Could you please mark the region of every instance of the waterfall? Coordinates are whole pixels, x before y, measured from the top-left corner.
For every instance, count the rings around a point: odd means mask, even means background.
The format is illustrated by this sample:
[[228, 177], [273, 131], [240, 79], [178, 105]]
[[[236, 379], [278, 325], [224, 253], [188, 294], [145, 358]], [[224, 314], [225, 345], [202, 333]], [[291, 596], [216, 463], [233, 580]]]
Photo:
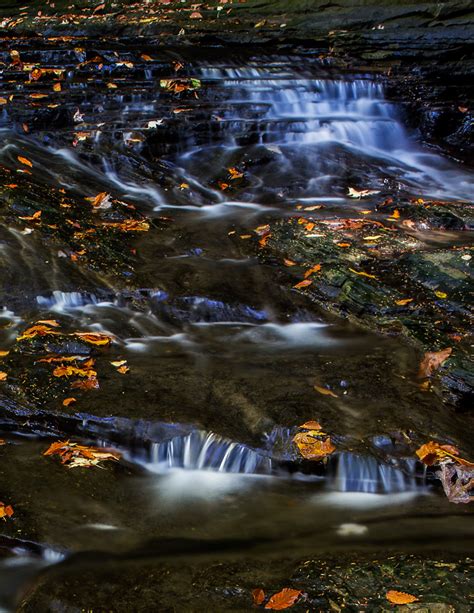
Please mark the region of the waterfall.
[[337, 455], [331, 464], [328, 484], [330, 488], [345, 492], [384, 493], [397, 493], [416, 490], [423, 486], [425, 474], [417, 472], [418, 464], [415, 459], [401, 459], [396, 467], [379, 461], [371, 456], [363, 456], [344, 452]]
[[150, 470], [154, 472], [161, 472], [176, 468], [187, 470], [213, 471], [224, 473], [259, 474], [271, 474], [272, 464], [270, 458], [244, 445], [224, 439], [215, 434], [199, 431], [195, 431], [185, 436], [178, 436], [166, 441], [158, 443], [152, 443], [149, 452], [139, 460]]

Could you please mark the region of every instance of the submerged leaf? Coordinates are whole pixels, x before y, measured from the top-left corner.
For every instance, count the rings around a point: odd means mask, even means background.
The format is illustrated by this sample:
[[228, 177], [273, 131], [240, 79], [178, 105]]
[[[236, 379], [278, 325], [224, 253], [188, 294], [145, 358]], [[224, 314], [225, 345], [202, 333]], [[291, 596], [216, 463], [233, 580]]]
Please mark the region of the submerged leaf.
[[407, 593], [391, 590], [386, 593], [386, 597], [388, 601], [394, 604], [400, 604], [400, 605], [413, 603], [419, 600], [417, 597]]
[[258, 606], [262, 604], [264, 601], [266, 596], [264, 590], [260, 588], [255, 588], [252, 592], [253, 601], [254, 605]]
[[265, 606], [265, 609], [279, 610], [283, 610], [292, 607], [297, 601], [302, 594], [301, 590], [296, 590], [288, 588], [284, 588], [284, 589], [277, 593], [273, 595]]

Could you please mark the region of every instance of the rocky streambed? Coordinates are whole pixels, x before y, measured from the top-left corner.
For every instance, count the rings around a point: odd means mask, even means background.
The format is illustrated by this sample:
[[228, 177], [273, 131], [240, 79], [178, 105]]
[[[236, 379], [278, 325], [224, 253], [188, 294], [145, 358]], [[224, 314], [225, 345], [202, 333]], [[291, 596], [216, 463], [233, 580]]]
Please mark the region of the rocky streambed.
[[[301, 2], [291, 15], [281, 3], [157, 4], [117, 7], [105, 1], [104, 6], [31, 6], [17, 13], [3, 8], [0, 178], [1, 302], [0, 323], [2, 432], [0, 493], [6, 521], [2, 522], [2, 606], [24, 610], [144, 610], [160, 603], [161, 610], [250, 609], [253, 589], [263, 588], [267, 595], [286, 587], [302, 592], [294, 610], [389, 610], [389, 589], [416, 594], [415, 610], [468, 610], [471, 593], [471, 506], [448, 501], [467, 501], [472, 443], [471, 281], [472, 171], [469, 165], [472, 93], [469, 82], [469, 8], [463, 4], [352, 6]], [[415, 451], [431, 440], [439, 443], [442, 461], [462, 460], [443, 492], [436, 464], [427, 468]], [[331, 450], [318, 460], [304, 458], [293, 438], [298, 432]], [[112, 452], [121, 459], [83, 467], [92, 458], [73, 445]], [[67, 442], [60, 456], [43, 456], [51, 443]], [[348, 32], [338, 27], [344, 14]]]

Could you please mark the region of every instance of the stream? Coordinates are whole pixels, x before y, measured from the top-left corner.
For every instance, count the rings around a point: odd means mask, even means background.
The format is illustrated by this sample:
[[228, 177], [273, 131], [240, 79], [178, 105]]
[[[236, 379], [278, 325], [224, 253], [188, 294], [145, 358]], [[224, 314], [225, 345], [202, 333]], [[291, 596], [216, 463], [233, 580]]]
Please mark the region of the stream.
[[[420, 350], [397, 335], [384, 335], [325, 309], [283, 281], [274, 259], [260, 257], [249, 236], [256, 228], [306, 214], [314, 221], [363, 217], [376, 200], [348, 197], [349, 187], [407, 198], [455, 202], [472, 202], [474, 171], [421, 142], [418, 133], [409, 127], [405, 105], [385, 97], [386, 75], [346, 72], [310, 54], [223, 53], [222, 58], [180, 56], [175, 49], [146, 50], [139, 40], [108, 47], [104, 40], [74, 42], [57, 40], [30, 48], [20, 40], [15, 43], [23, 62], [62, 72], [62, 92], [52, 95], [50, 73], [33, 83], [20, 68], [3, 73], [1, 97], [16, 99], [0, 108], [0, 160], [3, 184], [19, 184], [3, 197], [0, 224], [0, 349], [13, 349], [19, 335], [37, 320], [57, 320], [69, 334], [77, 330], [112, 335], [113, 345], [97, 358], [100, 388], [84, 392], [48, 391], [44, 371], [36, 376], [38, 347], [23, 353], [11, 352], [8, 386], [1, 389], [0, 500], [13, 505], [16, 514], [2, 526], [0, 537], [0, 604], [4, 611], [75, 611], [109, 605], [109, 585], [126, 583], [129, 574], [144, 587], [134, 604], [113, 610], [147, 610], [146, 578], [153, 564], [231, 568], [274, 567], [316, 556], [391, 553], [464, 557], [473, 554], [474, 530], [470, 505], [454, 505], [447, 500], [433, 472], [415, 458], [407, 438], [414, 432], [423, 441], [444, 437], [465, 449], [472, 444], [467, 415], [447, 407], [441, 394], [420, 394], [417, 378]], [[17, 221], [41, 207], [45, 218], [53, 191], [74, 203], [105, 192], [151, 222], [150, 231], [123, 238], [94, 260], [38, 224]], [[114, 448], [122, 453], [122, 461], [99, 468], [69, 470], [41, 454], [56, 439]], [[177, 594], [180, 576], [161, 574], [161, 611], [223, 609], [223, 599], [237, 598], [234, 610], [245, 610], [242, 593], [215, 587], [216, 602], [185, 609], [194, 587], [187, 579]], [[291, 441], [300, 423], [316, 418], [337, 447], [325, 462], [301, 462]], [[455, 226], [443, 233], [426, 226], [416, 237], [432, 249], [466, 246], [469, 234]], [[166, 90], [163, 79], [198, 80], [199, 86], [175, 94]], [[50, 345], [47, 354], [81, 353], [81, 346], [72, 339], [65, 348]], [[112, 360], [126, 360], [131, 372], [121, 376], [109, 365]], [[31, 161], [27, 174], [19, 172], [18, 155]], [[60, 405], [66, 394], [79, 399], [71, 408]], [[38, 585], [42, 597], [29, 603], [27, 597]], [[317, 394], [314, 385], [331, 390], [332, 395]], [[87, 604], [90, 592], [97, 590], [97, 603]], [[88, 574], [104, 573], [95, 586]], [[32, 90], [50, 97], [30, 99]], [[220, 583], [232, 583], [231, 569]], [[9, 64], [9, 51], [3, 51], [1, 61]]]

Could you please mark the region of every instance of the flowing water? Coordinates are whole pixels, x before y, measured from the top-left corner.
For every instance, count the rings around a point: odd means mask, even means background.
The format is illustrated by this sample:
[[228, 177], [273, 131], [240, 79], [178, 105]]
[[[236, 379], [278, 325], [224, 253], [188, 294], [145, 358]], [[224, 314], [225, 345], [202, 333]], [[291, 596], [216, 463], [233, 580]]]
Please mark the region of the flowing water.
[[[184, 71], [203, 83], [198, 96], [171, 100], [160, 91], [164, 63], [151, 62], [121, 80], [119, 89], [106, 92], [75, 67], [78, 50], [38, 50], [36, 61], [66, 67], [71, 86], [62, 106], [85, 115], [80, 126], [36, 124], [30, 106], [16, 113], [2, 106], [0, 163], [13, 170], [18, 154], [33, 160], [36, 184], [61, 186], [83, 197], [106, 191], [158, 221], [165, 216], [173, 222], [137, 243], [139, 261], [133, 274], [116, 279], [105, 270], [70, 269], [53, 243], [23, 234], [8, 224], [0, 226], [1, 267], [5, 270], [0, 331], [1, 348], [10, 346], [25, 325], [37, 319], [58, 318], [67, 328], [112, 333], [116, 340], [113, 356], [127, 359], [132, 372], [125, 378], [106, 382], [67, 414], [41, 413], [3, 399], [3, 437], [12, 443], [9, 462], [2, 470], [2, 482], [21, 519], [21, 531], [2, 539], [0, 598], [7, 609], [32, 577], [46, 567], [93, 550], [99, 555], [166, 555], [166, 538], [218, 543], [239, 542], [226, 556], [308, 556], [327, 551], [432, 550], [460, 553], [472, 551], [473, 527], [468, 508], [453, 510], [429, 474], [408, 453], [401, 431], [450, 432], [453, 437], [465, 435], [462, 417], [445, 412], [439, 401], [418, 396], [416, 390], [416, 351], [396, 339], [381, 337], [321, 311], [302, 296], [281, 286], [271, 264], [257, 259], [229, 236], [295, 213], [295, 206], [325, 206], [313, 216], [353, 217], [366, 207], [365, 201], [347, 198], [348, 187], [355, 186], [423, 198], [470, 199], [474, 189], [474, 174], [423, 145], [407, 126], [403, 108], [384, 98], [384, 81], [372, 75], [337, 73], [323, 61], [284, 56], [187, 63]], [[107, 471], [68, 471], [40, 457], [49, 437], [64, 432], [88, 442], [115, 446], [124, 453], [124, 465]], [[291, 441], [298, 425], [311, 418], [319, 419], [341, 449], [324, 463], [298, 464]], [[246, 183], [230, 195], [218, 186], [230, 166], [245, 169]], [[327, 385], [338, 394], [337, 400], [315, 394], [313, 384]], [[87, 148], [71, 146], [76, 131], [89, 133]], [[20, 123], [38, 125], [31, 135], [21, 134]], [[122, 67], [110, 74], [120, 81]]]

